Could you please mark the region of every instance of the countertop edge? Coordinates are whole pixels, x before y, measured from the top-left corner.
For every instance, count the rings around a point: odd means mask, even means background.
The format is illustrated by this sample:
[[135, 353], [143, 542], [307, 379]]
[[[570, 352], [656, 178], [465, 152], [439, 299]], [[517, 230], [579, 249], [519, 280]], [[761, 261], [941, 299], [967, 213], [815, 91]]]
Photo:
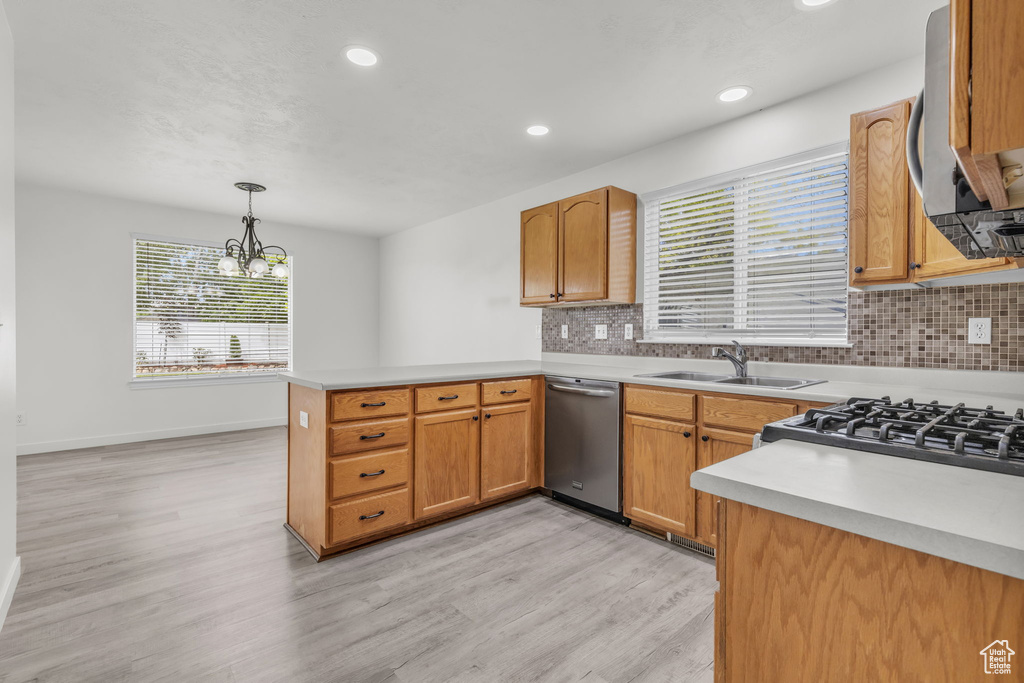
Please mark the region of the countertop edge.
[[852, 533], [1019, 579], [1024, 580], [1024, 552], [1017, 549], [874, 514], [718, 476], [706, 471], [696, 471], [691, 476], [691, 487], [721, 497]]

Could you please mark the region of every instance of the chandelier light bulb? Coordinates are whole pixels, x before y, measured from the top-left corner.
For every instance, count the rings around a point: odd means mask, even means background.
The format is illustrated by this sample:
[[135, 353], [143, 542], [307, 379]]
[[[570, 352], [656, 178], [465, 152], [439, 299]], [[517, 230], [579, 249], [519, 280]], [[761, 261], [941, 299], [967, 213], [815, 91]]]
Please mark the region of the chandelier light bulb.
[[267, 273], [270, 269], [269, 265], [265, 259], [258, 257], [251, 260], [248, 266], [250, 273], [257, 275], [261, 275]]
[[238, 265], [236, 260], [229, 256], [223, 256], [218, 263], [218, 269], [227, 274], [238, 270]]
[[289, 270], [287, 266], [283, 263], [278, 263], [273, 266], [271, 273], [274, 277], [281, 278], [286, 278], [289, 274]]

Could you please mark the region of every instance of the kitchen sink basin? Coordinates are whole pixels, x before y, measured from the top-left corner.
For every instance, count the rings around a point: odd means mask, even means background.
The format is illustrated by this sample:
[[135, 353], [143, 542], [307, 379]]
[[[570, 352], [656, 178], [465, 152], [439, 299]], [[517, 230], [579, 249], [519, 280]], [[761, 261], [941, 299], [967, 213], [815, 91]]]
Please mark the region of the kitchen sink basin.
[[825, 380], [812, 380], [789, 378], [747, 376], [749, 377], [730, 377], [725, 379], [717, 380], [717, 383], [724, 384], [730, 384], [752, 386], [757, 386], [786, 389], [793, 389], [823, 383]]
[[646, 377], [670, 380], [703, 382], [788, 389], [795, 389], [825, 382], [825, 380], [816, 380], [752, 376], [744, 377], [706, 373], [683, 371], [674, 371], [659, 373], [639, 374], [635, 377]]
[[638, 377], [645, 377], [683, 381], [714, 382], [724, 380], [731, 377], [727, 375], [681, 371], [656, 373], [635, 375]]

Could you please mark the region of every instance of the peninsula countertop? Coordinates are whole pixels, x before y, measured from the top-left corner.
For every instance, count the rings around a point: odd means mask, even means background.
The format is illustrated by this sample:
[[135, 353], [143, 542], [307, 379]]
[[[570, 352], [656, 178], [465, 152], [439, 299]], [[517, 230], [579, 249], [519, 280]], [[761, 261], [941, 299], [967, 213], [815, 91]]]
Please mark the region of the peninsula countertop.
[[704, 492], [1024, 580], [1024, 526], [1018, 523], [1024, 516], [1024, 477], [788, 440], [780, 440], [697, 471], [691, 477], [691, 486]]
[[[856, 377], [864, 381], [850, 381], [851, 370], [828, 377], [833, 370], [824, 366], [792, 366], [780, 363], [751, 363], [750, 374], [828, 380], [823, 383], [791, 390], [767, 387], [673, 380], [637, 376], [658, 371], [660, 366], [629, 364], [630, 358], [609, 356], [607, 362], [567, 362], [530, 360], [365, 368], [357, 369], [283, 372], [278, 376], [285, 381], [323, 391], [403, 385], [471, 381], [531, 375], [551, 375], [686, 389], [694, 391], [725, 393], [812, 402], [833, 403], [855, 397], [878, 398], [885, 396], [901, 399], [910, 396], [920, 399], [955, 404], [962, 401], [974, 405], [993, 405], [996, 409], [1011, 412], [1024, 405], [1024, 392], [1009, 388], [1020, 384], [1014, 380], [997, 379], [996, 375], [1010, 373], [988, 373], [992, 380], [970, 386], [964, 386], [961, 375], [942, 375], [943, 371], [921, 371], [908, 380], [903, 369], [856, 368]], [[664, 359], [664, 370], [692, 369], [697, 371], [730, 374], [731, 367], [719, 361]]]

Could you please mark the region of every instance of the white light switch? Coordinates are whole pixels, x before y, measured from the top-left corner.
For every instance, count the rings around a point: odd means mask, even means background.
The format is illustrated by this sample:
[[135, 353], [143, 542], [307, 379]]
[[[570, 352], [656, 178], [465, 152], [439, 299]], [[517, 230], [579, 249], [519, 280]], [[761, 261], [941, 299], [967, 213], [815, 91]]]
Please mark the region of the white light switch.
[[537, 339], [541, 339], [542, 337], [542, 326], [540, 325], [536, 325], [535, 330], [535, 338]]
[[308, 425], [309, 417], [308, 413], [304, 411], [299, 411], [299, 422], [300, 426], [304, 428], [308, 428], [309, 424]]
[[564, 339], [568, 339], [568, 325], [564, 323], [561, 327], [561, 338]]
[[991, 344], [991, 318], [969, 318], [968, 323], [968, 344], [978, 344], [987, 345]]
[[595, 339], [600, 340], [606, 340], [608, 337], [607, 328], [607, 324], [596, 324], [595, 327]]
[[624, 326], [624, 340], [633, 340], [633, 325], [627, 322]]

